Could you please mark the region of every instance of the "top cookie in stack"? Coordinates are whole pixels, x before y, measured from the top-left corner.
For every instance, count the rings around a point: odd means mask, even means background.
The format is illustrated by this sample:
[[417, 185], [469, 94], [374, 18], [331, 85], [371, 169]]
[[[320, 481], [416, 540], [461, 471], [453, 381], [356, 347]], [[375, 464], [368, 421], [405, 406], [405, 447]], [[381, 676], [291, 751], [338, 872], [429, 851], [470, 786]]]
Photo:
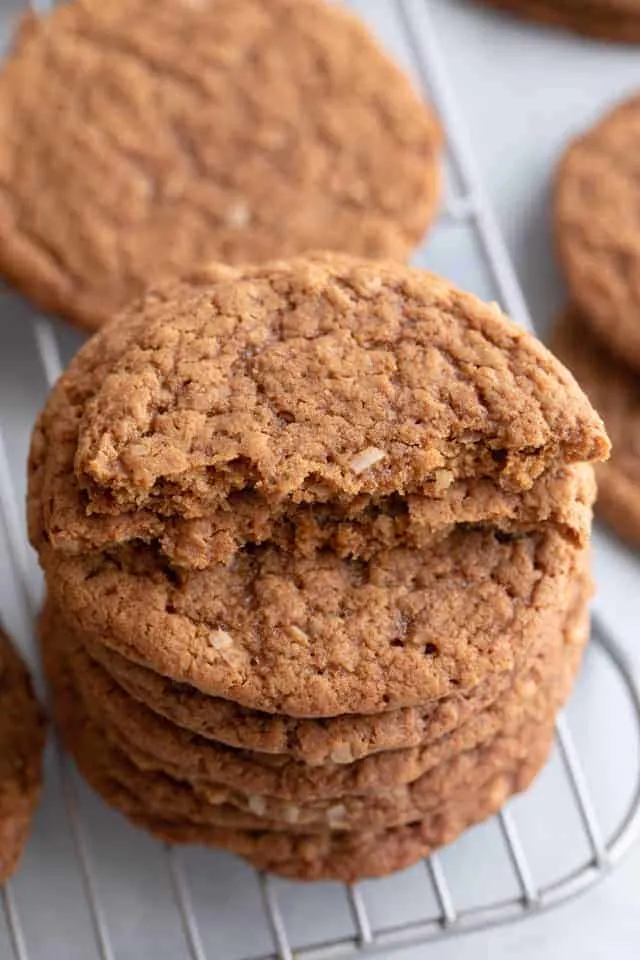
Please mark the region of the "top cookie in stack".
[[359, 20], [339, 5], [319, 0], [86, 0], [56, 4], [47, 14], [28, 13], [0, 71], [0, 273], [41, 307], [92, 331], [154, 282], [180, 276], [194, 264], [213, 261], [244, 264], [324, 248], [372, 257], [407, 258], [430, 224], [439, 197], [441, 132], [433, 113]]
[[[423, 271], [330, 254], [251, 267], [216, 267], [151, 292], [106, 327], [81, 350], [55, 388], [34, 432], [30, 466], [29, 529], [45, 569], [50, 600], [42, 636], [64, 734], [86, 775], [111, 802], [164, 837], [222, 844], [287, 875], [351, 877], [399, 868], [493, 811], [533, 777], [548, 752], [556, 711], [569, 690], [585, 635], [586, 563], [593, 493], [591, 462], [607, 456], [608, 442], [602, 424], [568, 372], [539, 344], [492, 307]], [[400, 751], [395, 759], [366, 756], [388, 748]], [[280, 752], [289, 772], [274, 775]], [[418, 743], [430, 752], [406, 753]]]

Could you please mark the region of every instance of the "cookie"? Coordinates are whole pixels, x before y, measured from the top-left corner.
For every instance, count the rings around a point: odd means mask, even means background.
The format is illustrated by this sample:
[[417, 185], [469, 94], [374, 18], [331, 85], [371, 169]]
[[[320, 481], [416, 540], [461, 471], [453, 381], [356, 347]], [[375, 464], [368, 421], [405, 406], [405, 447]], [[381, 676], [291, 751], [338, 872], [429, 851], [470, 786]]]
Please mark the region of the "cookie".
[[640, 3], [636, 0], [483, 0], [491, 6], [510, 11], [539, 22], [571, 30], [593, 38], [626, 43], [640, 43]]
[[640, 188], [638, 184], [638, 147], [640, 143], [640, 97], [633, 97], [610, 112], [589, 131], [571, 144], [560, 164], [556, 178], [554, 215], [558, 250], [573, 300], [580, 309], [584, 321], [623, 362], [640, 371], [640, 231], [635, 213], [640, 201]]
[[[384, 766], [399, 774], [391, 755], [401, 750], [422, 747], [447, 736], [493, 704], [510, 689], [515, 678], [512, 670], [498, 671], [466, 693], [457, 693], [421, 707], [408, 708], [371, 715], [350, 715], [321, 720], [309, 720], [261, 713], [243, 708], [231, 701], [206, 696], [193, 687], [172, 681], [124, 658], [102, 643], [90, 642], [83, 638], [83, 650], [130, 696], [161, 717], [201, 738], [252, 752], [275, 755], [278, 763], [283, 755], [307, 766], [350, 765], [359, 760], [385, 752]], [[567, 622], [568, 643], [579, 643], [579, 634], [575, 635], [568, 625], [577, 621], [581, 606], [585, 604], [592, 590], [585, 574], [581, 576], [576, 606]], [[534, 645], [531, 655], [534, 659], [556, 634], [544, 634]]]
[[470, 689], [497, 672], [512, 669], [526, 657], [536, 635], [557, 622], [577, 572], [583, 569], [586, 549], [554, 529], [509, 538], [489, 528], [460, 528], [423, 551], [400, 549], [380, 553], [369, 561], [347, 561], [325, 552], [309, 560], [266, 545], [239, 553], [229, 565], [182, 574], [162, 563], [153, 548], [134, 548], [127, 554], [78, 556], [51, 554], [45, 564], [49, 593], [73, 629], [166, 676], [261, 711], [305, 717], [328, 717], [346, 713], [372, 713], [427, 702]]
[[434, 214], [439, 194], [441, 133], [434, 115], [356, 17], [336, 5], [314, 0], [216, 0], [194, 3], [183, 0], [74, 0], [45, 14], [25, 16], [0, 74], [0, 184], [0, 272], [40, 307], [94, 330], [156, 280], [178, 276], [201, 261], [254, 262], [322, 247], [366, 256], [406, 259], [423, 235]]
[[[144, 540], [158, 542], [172, 564], [195, 568], [229, 560], [240, 546], [273, 538], [273, 521], [302, 529], [308, 518], [307, 506], [330, 505], [320, 525], [333, 525], [332, 546], [345, 520], [360, 528], [360, 540], [404, 540], [408, 527], [438, 529], [458, 519], [476, 523], [506, 515], [515, 526], [519, 509], [507, 495], [529, 490], [539, 478], [570, 463], [605, 458], [609, 446], [601, 423], [569, 374], [541, 345], [492, 307], [424, 271], [346, 257], [319, 256], [240, 269], [214, 268], [195, 280], [158, 289], [126, 311], [80, 351], [54, 390], [34, 430], [30, 461], [29, 515], [32, 543], [76, 554]], [[525, 510], [524, 524], [536, 519], [535, 498]], [[344, 554], [361, 550], [349, 534]], [[324, 535], [311, 532], [312, 546], [322, 544]]]
[[564, 362], [572, 369], [597, 408], [602, 414], [613, 442], [612, 460], [597, 466], [598, 497], [596, 507], [598, 515], [612, 527], [618, 535], [635, 547], [640, 545], [640, 380], [638, 374], [608, 352], [590, 331], [579, 308], [571, 306], [564, 311], [555, 330], [552, 345]]
[[130, 697], [88, 656], [81, 643], [72, 636], [57, 614], [45, 610], [42, 626], [44, 645], [66, 657], [72, 680], [88, 716], [109, 733], [112, 729], [121, 742], [132, 744], [140, 755], [146, 755], [146, 769], [167, 770], [177, 777], [210, 781], [253, 795], [263, 795], [301, 802], [375, 790], [385, 790], [416, 780], [451, 757], [487, 743], [496, 736], [515, 734], [525, 720], [530, 720], [537, 705], [532, 702], [541, 688], [550, 698], [563, 699], [588, 633], [588, 619], [585, 602], [590, 590], [582, 584], [557, 635], [545, 637], [544, 648], [508, 691], [485, 711], [478, 709], [473, 719], [447, 734], [430, 738], [419, 748], [380, 753], [357, 762], [310, 767], [286, 756], [266, 755], [253, 751], [232, 749], [214, 740], [206, 740], [166, 721]]
[[[89, 724], [77, 721], [78, 699], [74, 703], [59, 674], [53, 688], [56, 695], [56, 715], [66, 741], [84, 776], [109, 804], [163, 840], [168, 842], [205, 844], [238, 853], [259, 869], [305, 880], [333, 879], [351, 882], [366, 876], [380, 876], [408, 866], [438, 847], [451, 841], [466, 828], [497, 812], [512, 793], [526, 789], [547, 758], [550, 743], [538, 735], [534, 736], [523, 759], [508, 770], [487, 769], [487, 780], [443, 808], [436, 808], [426, 817], [414, 823], [381, 831], [350, 831], [331, 830], [315, 833], [298, 832], [294, 827], [284, 830], [241, 830], [198, 823], [184, 817], [184, 809], [193, 810], [193, 799], [184, 785], [177, 781], [140, 772], [122, 753], [115, 752], [104, 739], [96, 749], [96, 734]], [[154, 810], [149, 798], [154, 797], [159, 783], [163, 794], [161, 814]], [[55, 677], [59, 663], [49, 665]]]
[[84, 772], [98, 764], [108, 770], [109, 776], [144, 799], [145, 806], [154, 816], [183, 820], [202, 825], [276, 832], [318, 832], [352, 830], [366, 824], [369, 831], [412, 822], [448, 803], [455, 805], [456, 801], [483, 786], [497, 774], [510, 773], [538, 746], [549, 749], [555, 719], [554, 698], [541, 688], [537, 695], [538, 702], [530, 717], [513, 734], [496, 736], [489, 744], [454, 757], [430, 771], [414, 783], [403, 787], [305, 804], [294, 804], [273, 798], [249, 796], [215, 784], [206, 786], [200, 781], [192, 781], [163, 770], [144, 768], [144, 755], [129, 744], [116, 745], [87, 715], [71, 678], [64, 674], [64, 662], [44, 646], [45, 660], [55, 699], [56, 713], [63, 737]]
[[15, 872], [27, 840], [33, 816], [40, 796], [42, 783], [42, 758], [45, 736], [44, 716], [34, 693], [27, 669], [5, 633], [0, 628], [0, 885], [9, 879]]

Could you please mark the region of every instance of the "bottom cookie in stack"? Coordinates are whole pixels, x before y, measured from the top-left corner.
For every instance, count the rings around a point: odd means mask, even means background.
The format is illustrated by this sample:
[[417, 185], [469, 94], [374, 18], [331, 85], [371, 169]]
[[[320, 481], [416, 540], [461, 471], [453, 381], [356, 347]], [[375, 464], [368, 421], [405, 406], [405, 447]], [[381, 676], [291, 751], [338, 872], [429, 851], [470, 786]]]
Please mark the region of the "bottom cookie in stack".
[[175, 842], [198, 842], [231, 850], [244, 856], [256, 867], [303, 879], [333, 878], [348, 881], [401, 869], [455, 838], [461, 831], [495, 813], [511, 794], [527, 787], [544, 762], [552, 741], [556, 712], [569, 693], [588, 631], [586, 605], [591, 588], [584, 578], [565, 605], [563, 627], [540, 643], [507, 687], [488, 704], [481, 699], [478, 711], [444, 734], [437, 726], [419, 747], [377, 753], [350, 764], [307, 765], [292, 757], [231, 748], [178, 726], [130, 696], [93, 658], [56, 612], [48, 607], [42, 621], [43, 649], [61, 731], [86, 778], [110, 804], [163, 839]]
[[560, 358], [572, 371], [602, 416], [612, 440], [613, 448], [611, 459], [606, 463], [596, 465], [598, 492], [595, 512], [616, 531], [618, 535], [634, 546], [640, 545], [640, 380], [637, 373], [610, 352], [583, 320], [578, 307], [570, 306], [562, 314], [555, 331], [552, 346]]

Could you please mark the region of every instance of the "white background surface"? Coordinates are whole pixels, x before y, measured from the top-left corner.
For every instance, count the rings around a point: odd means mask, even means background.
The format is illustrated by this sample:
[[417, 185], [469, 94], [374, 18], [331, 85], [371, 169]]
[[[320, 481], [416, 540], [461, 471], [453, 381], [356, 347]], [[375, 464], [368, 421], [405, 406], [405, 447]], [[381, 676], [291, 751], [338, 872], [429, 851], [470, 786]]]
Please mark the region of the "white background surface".
[[[640, 48], [624, 49], [586, 42], [496, 16], [459, 0], [428, 0], [448, 69], [484, 183], [505, 234], [534, 316], [542, 330], [562, 300], [562, 286], [555, 270], [548, 220], [548, 183], [553, 164], [567, 137], [590, 122], [607, 104], [640, 83]], [[169, 892], [165, 862], [158, 848], [78, 786], [78, 803], [97, 888], [117, 960], [179, 960], [187, 954]], [[640, 951], [640, 847], [605, 884], [558, 911], [514, 927], [397, 954], [403, 960], [451, 960], [563, 958], [635, 960]], [[40, 960], [95, 960], [96, 955], [81, 889], [57, 765], [49, 756], [46, 798], [14, 894], [25, 932], [28, 956]], [[0, 301], [0, 408], [19, 511], [24, 488], [24, 465], [30, 424], [47, 391], [38, 363], [28, 311], [17, 300]], [[182, 859], [194, 892], [196, 913], [212, 960], [238, 955], [241, 933], [251, 940], [253, 922], [261, 907], [250, 873], [233, 860], [191, 850]], [[608, 808], [615, 804], [619, 778], [632, 748], [632, 737], [619, 736], [615, 684], [604, 701], [593, 669], [588, 665], [577, 695], [582, 745], [588, 744], [601, 782], [591, 781]], [[598, 534], [596, 562], [600, 584], [599, 609], [633, 650], [640, 618], [640, 564], [606, 534]], [[444, 854], [457, 892], [495, 880], [500, 871], [484, 828]], [[462, 230], [445, 228], [428, 244], [426, 263], [481, 293], [485, 288]], [[26, 648], [31, 634], [27, 606], [21, 596], [14, 549], [0, 529], [0, 606], [13, 632]], [[339, 933], [337, 917], [328, 913], [333, 893], [319, 890], [298, 896], [293, 926], [304, 941], [314, 923], [321, 937]], [[526, 850], [536, 860], [536, 830], [541, 843], [552, 822], [567, 822], [566, 847], [575, 841], [566, 812], [533, 800]], [[393, 0], [354, 0], [354, 4], [382, 27], [392, 24]], [[386, 886], [375, 885], [366, 891], [379, 910], [396, 917], [404, 898], [384, 903]], [[68, 357], [80, 339], [60, 326], [57, 335]], [[418, 882], [398, 880], [408, 902], [421, 896]], [[0, 0], [0, 14], [20, 8], [20, 0]], [[564, 834], [560, 829], [558, 849], [551, 851], [551, 863], [563, 858]], [[10, 955], [0, 920], [0, 960]], [[31, 582], [36, 583], [35, 563], [29, 559]], [[517, 813], [526, 821], [526, 800]]]

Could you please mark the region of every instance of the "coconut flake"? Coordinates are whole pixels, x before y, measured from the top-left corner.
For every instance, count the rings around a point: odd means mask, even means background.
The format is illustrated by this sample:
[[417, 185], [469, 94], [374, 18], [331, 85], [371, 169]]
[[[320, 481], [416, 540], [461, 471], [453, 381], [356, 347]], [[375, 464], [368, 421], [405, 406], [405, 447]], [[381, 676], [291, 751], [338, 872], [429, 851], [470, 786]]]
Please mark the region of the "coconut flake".
[[257, 816], [262, 817], [265, 815], [267, 808], [267, 804], [264, 797], [257, 795], [250, 795], [248, 801], [248, 805], [251, 812]]
[[331, 827], [338, 827], [344, 824], [347, 813], [346, 808], [342, 803], [329, 808], [327, 812], [327, 821]]
[[297, 824], [299, 820], [300, 812], [300, 808], [295, 805], [290, 804], [285, 806], [283, 813], [285, 821], [293, 825]]
[[298, 641], [302, 643], [309, 643], [309, 636], [300, 628], [297, 625], [293, 624], [289, 628], [289, 633], [291, 637]]
[[244, 201], [238, 201], [229, 207], [225, 216], [225, 223], [230, 227], [237, 229], [241, 229], [245, 228], [250, 224], [252, 217], [249, 205]]
[[223, 660], [231, 666], [235, 668], [243, 665], [246, 659], [246, 651], [240, 646], [236, 642], [229, 633], [222, 629], [218, 628], [213, 630], [210, 635], [209, 640], [210, 645], [219, 653]]
[[330, 756], [331, 761], [336, 764], [349, 764], [355, 761], [355, 757], [350, 744], [340, 744], [331, 751]]
[[350, 464], [351, 468], [357, 475], [369, 469], [381, 461], [387, 456], [386, 452], [376, 447], [371, 446], [363, 450], [351, 459]]

